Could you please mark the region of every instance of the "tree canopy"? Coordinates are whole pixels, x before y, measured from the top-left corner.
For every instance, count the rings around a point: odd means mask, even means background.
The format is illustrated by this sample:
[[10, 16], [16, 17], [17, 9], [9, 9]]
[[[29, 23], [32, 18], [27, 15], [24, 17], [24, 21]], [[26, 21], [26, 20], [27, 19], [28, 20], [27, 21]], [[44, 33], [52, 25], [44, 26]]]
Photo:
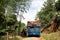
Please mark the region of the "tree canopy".
[[[15, 29], [16, 28], [16, 26], [22, 25], [21, 24], [19, 24], [20, 22], [18, 23], [17, 18], [16, 16], [15, 13], [19, 15], [19, 11], [23, 12], [22, 14], [25, 12], [29, 9], [29, 6], [30, 6], [30, 0], [0, 0], [0, 33], [2, 30], [4, 30], [4, 29], [8, 29], [9, 27], [10, 29]], [[23, 24], [23, 23], [22, 24]], [[19, 28], [20, 28], [20, 27]]]
[[37, 13], [37, 19], [38, 17], [43, 25], [50, 23], [52, 22], [50, 21], [52, 21], [57, 17], [55, 16], [60, 15], [59, 11], [58, 13], [59, 9], [60, 5], [59, 7], [60, 3], [59, 5], [60, 1], [59, 0], [55, 2], [55, 0], [51, 1], [53, 0], [46, 0], [48, 1], [44, 2], [43, 6], [45, 7], [42, 7], [41, 11]]

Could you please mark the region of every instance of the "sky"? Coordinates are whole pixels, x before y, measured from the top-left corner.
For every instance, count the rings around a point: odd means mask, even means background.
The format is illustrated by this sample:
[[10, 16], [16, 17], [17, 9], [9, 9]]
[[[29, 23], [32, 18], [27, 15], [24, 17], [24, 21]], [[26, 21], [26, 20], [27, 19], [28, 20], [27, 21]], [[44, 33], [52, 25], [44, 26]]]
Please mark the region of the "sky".
[[31, 3], [30, 7], [28, 12], [23, 14], [23, 15], [25, 19], [22, 20], [23, 23], [27, 24], [27, 21], [33, 21], [35, 19], [37, 12], [38, 12], [42, 9], [40, 8], [43, 7], [43, 3], [47, 0], [33, 0]]

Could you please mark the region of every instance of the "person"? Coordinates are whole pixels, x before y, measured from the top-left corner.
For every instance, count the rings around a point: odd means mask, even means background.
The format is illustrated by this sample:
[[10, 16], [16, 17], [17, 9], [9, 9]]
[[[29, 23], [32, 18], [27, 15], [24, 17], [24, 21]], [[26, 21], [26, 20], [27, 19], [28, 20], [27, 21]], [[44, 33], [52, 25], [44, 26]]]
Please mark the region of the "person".
[[28, 35], [26, 33], [26, 29], [23, 29], [22, 32], [22, 36], [26, 37], [24, 36]]

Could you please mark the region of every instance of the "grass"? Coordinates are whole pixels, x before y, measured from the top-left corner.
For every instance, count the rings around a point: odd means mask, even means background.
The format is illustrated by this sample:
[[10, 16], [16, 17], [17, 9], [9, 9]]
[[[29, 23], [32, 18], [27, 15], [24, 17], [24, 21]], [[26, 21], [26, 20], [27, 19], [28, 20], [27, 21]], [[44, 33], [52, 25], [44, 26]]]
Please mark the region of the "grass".
[[[21, 40], [24, 39], [20, 36], [13, 37], [13, 39], [10, 35], [10, 38], [8, 40]], [[7, 40], [7, 38], [6, 36], [0, 36], [0, 40]]]
[[47, 40], [60, 40], [60, 32], [56, 32], [48, 34], [42, 33], [42, 37]]
[[[54, 32], [49, 34], [43, 33], [40, 35], [46, 40], [60, 40], [60, 32]], [[19, 36], [15, 36], [17, 37], [13, 37], [12, 39], [9, 40], [23, 40], [23, 37]], [[0, 36], [0, 40], [6, 40], [6, 36]]]

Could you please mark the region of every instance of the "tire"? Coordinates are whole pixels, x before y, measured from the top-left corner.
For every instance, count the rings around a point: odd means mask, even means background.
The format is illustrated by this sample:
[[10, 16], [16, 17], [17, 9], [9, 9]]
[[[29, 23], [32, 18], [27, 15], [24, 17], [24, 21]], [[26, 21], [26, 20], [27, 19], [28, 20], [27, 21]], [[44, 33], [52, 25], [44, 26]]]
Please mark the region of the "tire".
[[28, 35], [28, 37], [32, 37], [32, 35]]

